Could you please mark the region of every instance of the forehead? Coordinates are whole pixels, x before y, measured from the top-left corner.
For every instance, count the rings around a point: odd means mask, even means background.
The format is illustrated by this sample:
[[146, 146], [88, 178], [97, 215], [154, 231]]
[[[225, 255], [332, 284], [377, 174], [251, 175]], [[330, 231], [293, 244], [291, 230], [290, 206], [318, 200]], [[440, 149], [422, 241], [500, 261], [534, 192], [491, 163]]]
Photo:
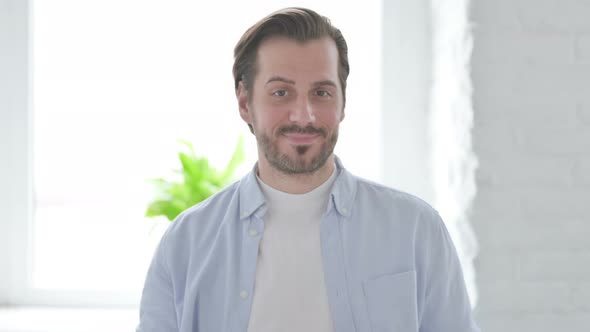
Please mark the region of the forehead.
[[270, 37], [262, 42], [258, 48], [256, 62], [257, 79], [263, 80], [269, 77], [278, 75], [287, 77], [291, 79], [332, 79], [337, 81], [338, 73], [338, 52], [335, 41], [329, 37], [301, 42], [285, 37]]

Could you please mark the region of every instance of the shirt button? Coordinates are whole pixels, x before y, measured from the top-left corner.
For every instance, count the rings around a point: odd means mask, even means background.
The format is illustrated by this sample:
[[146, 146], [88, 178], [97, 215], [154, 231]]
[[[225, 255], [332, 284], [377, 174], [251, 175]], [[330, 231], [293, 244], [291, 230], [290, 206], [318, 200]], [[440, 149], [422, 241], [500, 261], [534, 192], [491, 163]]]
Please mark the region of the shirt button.
[[248, 292], [243, 290], [243, 291], [240, 292], [240, 298], [245, 299], [248, 297]]
[[249, 235], [253, 237], [259, 234], [258, 233], [255, 229], [250, 229], [249, 231]]
[[347, 213], [348, 212], [347, 208], [343, 208], [342, 211], [343, 213]]

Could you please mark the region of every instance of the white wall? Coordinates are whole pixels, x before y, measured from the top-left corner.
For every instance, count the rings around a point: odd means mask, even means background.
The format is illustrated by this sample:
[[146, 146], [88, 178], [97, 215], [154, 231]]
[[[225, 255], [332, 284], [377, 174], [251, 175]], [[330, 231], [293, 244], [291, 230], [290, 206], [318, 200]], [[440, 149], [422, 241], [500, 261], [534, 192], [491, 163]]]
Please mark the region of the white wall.
[[[23, 270], [28, 262], [19, 261], [10, 253], [14, 250], [22, 251], [26, 250], [26, 243], [15, 240], [26, 236], [28, 229], [27, 216], [26, 212], [29, 208], [28, 176], [27, 162], [30, 157], [30, 152], [26, 149], [20, 149], [19, 146], [28, 146], [29, 137], [27, 128], [29, 118], [28, 107], [29, 103], [28, 88], [29, 84], [28, 75], [28, 54], [29, 50], [28, 35], [28, 5], [26, 1], [8, 0], [0, 0], [0, 64], [0, 189], [0, 234], [12, 234], [12, 237], [1, 237], [0, 246], [0, 305], [4, 304], [5, 299], [11, 299], [16, 291], [15, 286], [17, 280], [24, 278]], [[9, 223], [8, 220], [21, 220], [21, 223]]]
[[477, 263], [480, 296], [478, 317], [482, 330], [491, 332], [532, 331], [587, 331], [590, 325], [590, 2], [571, 0], [474, 0], [472, 9], [475, 37], [473, 61], [474, 106], [475, 110], [474, 149], [480, 161], [477, 177], [478, 193], [473, 210], [473, 221], [480, 243], [480, 251]]

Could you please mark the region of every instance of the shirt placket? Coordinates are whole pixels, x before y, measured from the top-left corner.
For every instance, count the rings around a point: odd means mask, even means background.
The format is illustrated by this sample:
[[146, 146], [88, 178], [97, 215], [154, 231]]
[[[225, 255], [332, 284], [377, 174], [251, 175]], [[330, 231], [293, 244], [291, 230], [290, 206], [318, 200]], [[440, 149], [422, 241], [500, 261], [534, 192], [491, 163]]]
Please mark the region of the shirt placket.
[[264, 229], [264, 224], [262, 218], [263, 210], [252, 215], [246, 220], [242, 220], [242, 243], [238, 287], [236, 292], [233, 296], [235, 299], [235, 313], [233, 317], [230, 331], [240, 332], [247, 331], [250, 315], [253, 297], [256, 273], [256, 267], [258, 256], [259, 247]]
[[342, 240], [339, 225], [339, 218], [338, 213], [333, 210], [322, 220], [320, 226], [321, 246], [325, 280], [329, 303], [336, 332], [352, 332], [356, 331], [349, 295], [347, 281], [347, 277], [344, 260]]

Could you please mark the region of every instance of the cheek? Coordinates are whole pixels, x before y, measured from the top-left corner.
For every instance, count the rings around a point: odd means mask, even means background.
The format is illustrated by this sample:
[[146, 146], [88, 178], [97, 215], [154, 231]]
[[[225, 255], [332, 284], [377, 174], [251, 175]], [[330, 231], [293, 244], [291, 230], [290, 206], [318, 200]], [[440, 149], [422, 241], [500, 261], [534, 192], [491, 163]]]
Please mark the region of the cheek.
[[341, 112], [337, 112], [331, 111], [332, 112], [327, 112], [316, 115], [316, 119], [325, 126], [334, 127], [338, 126], [342, 119], [342, 114]]
[[280, 126], [284, 125], [283, 117], [281, 111], [276, 109], [259, 108], [253, 114], [253, 123], [256, 128], [261, 131], [269, 133], [274, 131]]
[[271, 126], [284, 121], [288, 121], [289, 108], [284, 105], [274, 105], [270, 103], [259, 103], [257, 109], [256, 107], [258, 121], [267, 125]]

